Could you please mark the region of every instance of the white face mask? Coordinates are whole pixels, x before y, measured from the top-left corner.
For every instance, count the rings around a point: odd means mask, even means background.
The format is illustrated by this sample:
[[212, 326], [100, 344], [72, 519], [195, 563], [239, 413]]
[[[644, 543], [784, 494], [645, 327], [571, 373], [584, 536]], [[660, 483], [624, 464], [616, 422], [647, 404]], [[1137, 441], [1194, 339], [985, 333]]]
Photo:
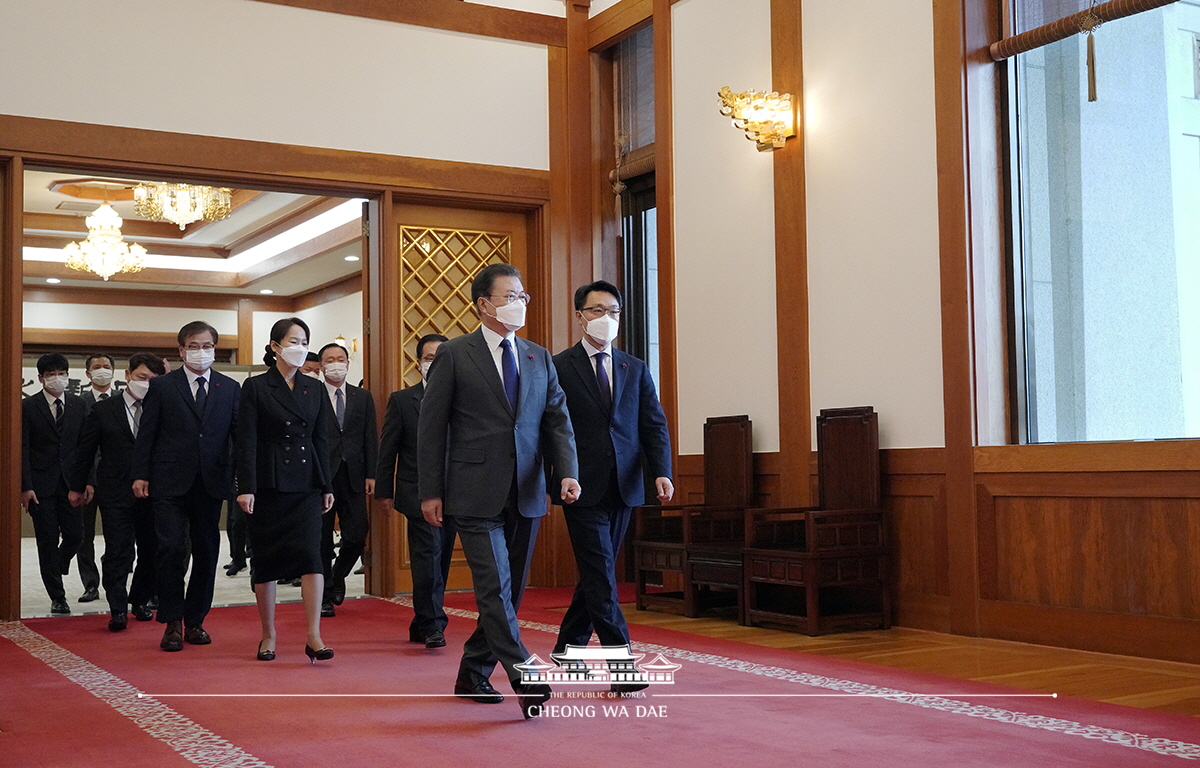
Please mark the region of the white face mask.
[[525, 321], [527, 305], [522, 301], [513, 301], [506, 305], [499, 307], [495, 307], [495, 319], [511, 332], [515, 332], [525, 325]]
[[45, 389], [53, 395], [57, 397], [63, 395], [69, 384], [69, 377], [66, 375], [52, 375], [43, 377], [43, 384]]
[[215, 361], [215, 349], [185, 349], [185, 361], [191, 369], [202, 372], [209, 370]]
[[308, 350], [307, 346], [289, 346], [287, 347], [281, 347], [280, 357], [290, 366], [298, 368], [303, 366], [307, 360]]
[[129, 380], [126, 384], [126, 388], [135, 399], [140, 401], [144, 399], [149, 389], [149, 381], [135, 380]]
[[114, 374], [113, 369], [103, 368], [99, 368], [90, 372], [91, 381], [95, 385], [102, 387], [108, 386], [112, 382]]
[[323, 369], [326, 379], [335, 382], [341, 382], [345, 380], [348, 373], [348, 364], [335, 362], [324, 365]]
[[428, 376], [428, 372], [433, 361], [420, 361], [420, 370], [421, 376], [423, 380], [427, 380]]
[[587, 322], [586, 331], [588, 335], [606, 345], [611, 343], [617, 336], [619, 325], [619, 320], [607, 314], [605, 314], [597, 318], [592, 319]]

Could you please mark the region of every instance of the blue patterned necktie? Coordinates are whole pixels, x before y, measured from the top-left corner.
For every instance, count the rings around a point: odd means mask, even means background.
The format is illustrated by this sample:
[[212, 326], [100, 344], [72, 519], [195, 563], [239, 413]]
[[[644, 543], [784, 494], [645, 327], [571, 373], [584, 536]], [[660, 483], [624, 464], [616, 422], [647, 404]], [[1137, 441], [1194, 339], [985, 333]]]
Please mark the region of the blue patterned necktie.
[[345, 409], [345, 402], [343, 392], [341, 388], [336, 389], [336, 396], [335, 413], [339, 429], [344, 429]]
[[596, 376], [601, 398], [601, 402], [606, 411], [611, 411], [612, 405], [612, 393], [608, 375], [604, 363], [607, 353], [603, 352], [599, 352], [594, 355], [596, 370]]
[[502, 364], [504, 389], [511, 408], [516, 412], [517, 402], [518, 378], [516, 360], [509, 340], [505, 337], [500, 344], [502, 351]]

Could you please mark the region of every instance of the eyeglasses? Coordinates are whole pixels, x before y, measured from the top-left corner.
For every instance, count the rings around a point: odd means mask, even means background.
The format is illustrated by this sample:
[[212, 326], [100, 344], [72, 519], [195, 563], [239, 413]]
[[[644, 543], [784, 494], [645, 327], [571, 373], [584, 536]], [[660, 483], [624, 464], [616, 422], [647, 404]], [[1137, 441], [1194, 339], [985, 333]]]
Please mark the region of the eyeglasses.
[[593, 306], [591, 307], [586, 307], [581, 310], [584, 314], [594, 319], [606, 314], [615, 319], [619, 319], [621, 315], [622, 310], [618, 307], [607, 308], [602, 306]]
[[194, 344], [194, 343], [186, 346], [185, 349], [193, 351], [202, 350], [207, 351], [211, 351], [215, 349], [215, 344], [207, 343], [202, 345]]
[[490, 301], [493, 299], [506, 299], [505, 304], [509, 304], [520, 301], [527, 305], [532, 302], [532, 297], [530, 294], [523, 292], [512, 292], [499, 296], [490, 295], [487, 297]]

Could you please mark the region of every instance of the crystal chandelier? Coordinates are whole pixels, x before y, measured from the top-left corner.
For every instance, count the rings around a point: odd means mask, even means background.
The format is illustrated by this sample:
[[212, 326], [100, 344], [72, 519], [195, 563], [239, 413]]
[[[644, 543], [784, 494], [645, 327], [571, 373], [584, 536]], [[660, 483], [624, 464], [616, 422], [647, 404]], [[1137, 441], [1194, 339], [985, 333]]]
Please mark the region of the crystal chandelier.
[[231, 211], [231, 189], [175, 183], [148, 182], [137, 185], [134, 189], [134, 205], [137, 214], [152, 221], [170, 221], [178, 225], [182, 231], [187, 224], [201, 220], [212, 222], [227, 218]]
[[80, 243], [72, 242], [64, 248], [68, 258], [66, 263], [69, 268], [81, 271], [90, 271], [100, 276], [106, 281], [114, 274], [121, 272], [139, 272], [142, 268], [146, 249], [137, 244], [130, 245], [124, 241], [120, 229], [123, 220], [107, 202], [103, 202], [92, 215], [87, 217], [88, 237]]

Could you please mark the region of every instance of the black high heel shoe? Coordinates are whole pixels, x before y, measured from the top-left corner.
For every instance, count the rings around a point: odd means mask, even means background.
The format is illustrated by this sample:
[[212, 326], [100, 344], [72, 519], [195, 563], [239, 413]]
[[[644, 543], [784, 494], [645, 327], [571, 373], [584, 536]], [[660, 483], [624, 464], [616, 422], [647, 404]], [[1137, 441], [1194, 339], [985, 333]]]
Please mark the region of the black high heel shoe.
[[306, 644], [305, 649], [305, 653], [309, 658], [311, 663], [315, 664], [316, 660], [328, 660], [334, 658], [334, 652], [331, 648], [325, 647], [318, 650], [314, 650], [310, 646]]
[[270, 661], [274, 660], [276, 655], [274, 649], [268, 649], [264, 650], [262, 647], [262, 642], [260, 642], [256, 657], [257, 660], [262, 661]]

